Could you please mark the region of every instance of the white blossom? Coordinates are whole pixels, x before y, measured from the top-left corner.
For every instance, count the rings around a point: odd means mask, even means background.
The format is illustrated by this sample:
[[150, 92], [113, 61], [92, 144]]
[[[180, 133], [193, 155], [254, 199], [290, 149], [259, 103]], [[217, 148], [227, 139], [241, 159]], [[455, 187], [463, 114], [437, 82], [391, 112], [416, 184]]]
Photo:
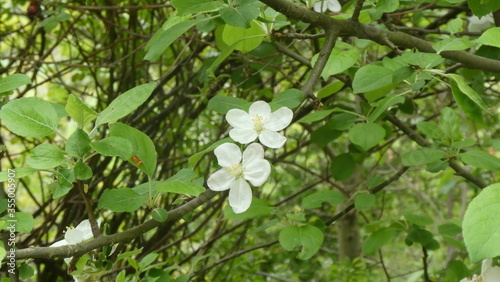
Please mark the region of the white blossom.
[[[55, 247], [67, 245], [73, 245], [84, 241], [89, 239], [93, 237], [93, 232], [92, 234], [91, 226], [89, 220], [84, 220], [74, 228], [72, 229], [68, 229], [65, 234], [64, 239], [56, 242], [51, 245], [51, 247]], [[98, 224], [100, 224], [100, 220], [98, 220]]]
[[222, 168], [211, 175], [207, 181], [207, 184], [210, 189], [216, 191], [224, 191], [229, 189], [229, 203], [235, 213], [241, 213], [245, 211], [250, 207], [252, 200], [252, 191], [247, 181], [248, 181], [254, 186], [260, 186], [266, 181], [270, 174], [271, 170], [270, 163], [264, 159], [264, 149], [260, 144], [254, 143], [249, 145], [242, 154], [238, 146], [232, 143], [224, 143], [216, 148], [214, 152], [217, 158], [219, 164]]
[[492, 14], [488, 14], [479, 18], [477, 16], [473, 16], [468, 18], [469, 23], [468, 26], [468, 31], [471, 32], [482, 32], [487, 29], [493, 26], [494, 24], [494, 20]]
[[314, 3], [313, 7], [314, 11], [318, 12], [323, 13], [328, 10], [336, 13], [340, 12], [342, 8], [340, 2], [339, 4], [338, 0], [326, 0], [324, 1], [319, 1], [315, 3]]
[[476, 275], [476, 274], [469, 279], [470, 278], [465, 278], [460, 281], [461, 282], [500, 282], [500, 267], [498, 266], [492, 266], [492, 259], [486, 259], [482, 261], [482, 264], [481, 275]]
[[230, 130], [229, 134], [232, 139], [242, 144], [247, 144], [258, 138], [262, 144], [270, 148], [281, 148], [284, 144], [287, 138], [277, 132], [282, 130], [289, 125], [293, 117], [293, 113], [288, 107], [282, 107], [274, 112], [272, 112], [269, 104], [263, 101], [256, 101], [250, 107], [248, 113], [239, 109], [233, 109], [229, 110], [226, 116], [226, 119], [233, 128]]

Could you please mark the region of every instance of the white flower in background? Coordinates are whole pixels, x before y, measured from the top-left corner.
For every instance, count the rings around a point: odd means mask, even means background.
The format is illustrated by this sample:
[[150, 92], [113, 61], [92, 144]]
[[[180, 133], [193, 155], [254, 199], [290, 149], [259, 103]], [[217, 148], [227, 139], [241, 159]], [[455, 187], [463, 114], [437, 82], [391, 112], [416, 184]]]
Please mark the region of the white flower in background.
[[325, 1], [321, 1], [314, 3], [313, 7], [314, 11], [318, 12], [323, 13], [328, 10], [332, 12], [333, 12], [337, 13], [341, 11], [341, 4], [337, 1], [339, 0], [327, 0]]
[[[93, 237], [93, 232], [92, 234], [91, 226], [89, 220], [84, 220], [74, 228], [72, 229], [68, 229], [65, 234], [64, 239], [60, 241], [58, 241], [51, 245], [51, 247], [57, 247], [67, 245], [73, 245], [84, 241], [89, 239]], [[100, 223], [100, 219], [97, 221], [99, 225]]]
[[473, 16], [468, 18], [469, 23], [468, 26], [468, 31], [471, 32], [482, 32], [487, 29], [493, 26], [494, 24], [494, 20], [492, 14], [488, 14], [480, 18], [476, 17], [478, 16]]
[[474, 275], [471, 279], [465, 278], [460, 281], [461, 282], [500, 282], [500, 267], [498, 266], [492, 266], [492, 259], [486, 259], [482, 261], [482, 264], [481, 275]]
[[249, 145], [242, 154], [238, 146], [232, 143], [224, 143], [216, 148], [214, 152], [217, 158], [219, 164], [222, 168], [211, 175], [207, 181], [207, 184], [210, 189], [216, 191], [224, 191], [229, 189], [229, 203], [235, 213], [241, 213], [245, 211], [250, 207], [252, 200], [252, 191], [247, 181], [248, 181], [254, 186], [260, 186], [266, 181], [270, 174], [271, 170], [270, 163], [264, 159], [264, 149], [260, 144], [254, 143]]
[[250, 107], [248, 113], [239, 109], [233, 109], [229, 110], [226, 116], [226, 120], [234, 128], [230, 130], [229, 134], [232, 139], [243, 144], [247, 144], [253, 141], [258, 137], [260, 142], [264, 145], [270, 148], [279, 148], [283, 146], [287, 138], [277, 132], [282, 130], [289, 125], [293, 117], [293, 113], [288, 107], [282, 107], [274, 112], [271, 112], [270, 105], [263, 101], [256, 101]]

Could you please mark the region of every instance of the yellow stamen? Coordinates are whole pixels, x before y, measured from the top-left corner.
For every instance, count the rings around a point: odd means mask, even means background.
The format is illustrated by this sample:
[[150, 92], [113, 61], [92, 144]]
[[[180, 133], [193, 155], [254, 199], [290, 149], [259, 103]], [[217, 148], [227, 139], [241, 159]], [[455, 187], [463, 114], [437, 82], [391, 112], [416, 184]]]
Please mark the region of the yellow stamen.
[[259, 134], [264, 130], [264, 126], [263, 123], [264, 119], [263, 117], [259, 115], [255, 115], [252, 119], [252, 120], [254, 123], [254, 129], [256, 130], [257, 134]]
[[236, 164], [228, 168], [228, 172], [235, 176], [237, 179], [241, 177], [242, 177], [244, 171], [242, 165], [240, 164]]

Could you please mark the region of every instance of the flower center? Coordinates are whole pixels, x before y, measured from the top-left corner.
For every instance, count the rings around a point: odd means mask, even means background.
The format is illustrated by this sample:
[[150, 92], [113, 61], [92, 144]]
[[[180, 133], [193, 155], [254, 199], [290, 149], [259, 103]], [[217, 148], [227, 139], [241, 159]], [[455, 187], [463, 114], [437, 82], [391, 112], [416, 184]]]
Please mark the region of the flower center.
[[236, 164], [228, 168], [228, 172], [235, 176], [237, 180], [243, 176], [244, 170], [241, 164]]
[[252, 119], [252, 120], [254, 123], [254, 128], [258, 135], [259, 134], [264, 130], [263, 120], [264, 122], [264, 117], [263, 117], [259, 115], [255, 115]]

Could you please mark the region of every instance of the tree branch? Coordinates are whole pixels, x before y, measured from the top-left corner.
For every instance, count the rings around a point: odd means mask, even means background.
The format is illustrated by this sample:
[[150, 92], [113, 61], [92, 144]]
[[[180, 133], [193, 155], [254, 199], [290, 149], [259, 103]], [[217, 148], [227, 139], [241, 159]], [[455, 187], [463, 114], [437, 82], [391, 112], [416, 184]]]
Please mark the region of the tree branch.
[[[423, 147], [429, 147], [430, 145], [424, 138], [415, 131], [394, 116], [389, 115], [385, 118], [389, 121], [419, 145]], [[484, 188], [488, 185], [484, 181], [474, 176], [469, 172], [459, 165], [459, 164], [452, 160], [447, 160], [450, 166], [456, 173], [458, 175], [468, 180], [473, 183], [480, 188]]]
[[39, 258], [69, 257], [82, 255], [94, 249], [113, 244], [130, 241], [150, 230], [165, 224], [172, 224], [176, 222], [186, 214], [213, 198], [217, 193], [211, 190], [207, 190], [196, 198], [181, 206], [173, 210], [168, 212], [168, 219], [163, 223], [153, 220], [149, 220], [142, 224], [122, 232], [97, 238], [89, 241], [74, 245], [69, 245], [58, 247], [41, 247], [22, 249], [16, 251], [16, 259]]
[[[436, 53], [430, 42], [401, 32], [383, 30], [377, 27], [360, 23], [350, 19], [344, 20], [334, 19], [326, 15], [319, 13], [313, 11], [287, 0], [259, 0], [272, 8], [288, 17], [323, 27], [325, 29], [334, 29], [338, 30], [339, 34], [345, 36], [352, 36], [371, 40], [381, 45], [387, 46], [387, 39], [400, 49], [417, 49], [422, 52], [431, 53]], [[500, 61], [494, 60], [479, 56], [463, 51], [445, 51], [440, 53], [441, 57], [461, 63], [468, 68], [479, 69], [496, 73], [500, 73]]]
[[312, 98], [314, 100], [319, 100], [313, 94], [314, 88], [318, 81], [324, 68], [335, 45], [338, 35], [338, 33], [334, 30], [326, 29], [326, 40], [320, 52], [317, 60], [312, 70], [310, 75], [305, 84], [302, 88], [302, 92], [308, 97]]

